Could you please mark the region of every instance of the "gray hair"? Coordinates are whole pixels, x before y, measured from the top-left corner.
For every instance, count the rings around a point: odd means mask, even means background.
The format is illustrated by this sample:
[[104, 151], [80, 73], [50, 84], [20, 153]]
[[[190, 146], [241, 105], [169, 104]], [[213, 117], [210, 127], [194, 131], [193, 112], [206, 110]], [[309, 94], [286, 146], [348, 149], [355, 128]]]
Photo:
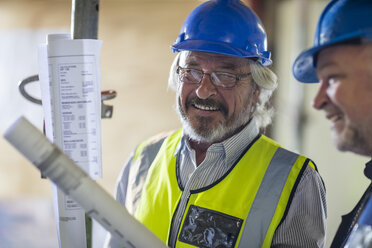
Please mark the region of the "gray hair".
[[[277, 87], [277, 77], [275, 73], [267, 67], [264, 66], [258, 62], [248, 58], [252, 75], [253, 81], [259, 90], [260, 92], [259, 98], [257, 103], [255, 107], [255, 112], [253, 113], [253, 117], [260, 128], [264, 128], [270, 124], [271, 124], [273, 113], [274, 115], [274, 109], [271, 104], [270, 101], [272, 94]], [[181, 53], [178, 53], [174, 59], [171, 66], [168, 81], [168, 88], [177, 91], [178, 87], [178, 76], [176, 71], [178, 66]]]

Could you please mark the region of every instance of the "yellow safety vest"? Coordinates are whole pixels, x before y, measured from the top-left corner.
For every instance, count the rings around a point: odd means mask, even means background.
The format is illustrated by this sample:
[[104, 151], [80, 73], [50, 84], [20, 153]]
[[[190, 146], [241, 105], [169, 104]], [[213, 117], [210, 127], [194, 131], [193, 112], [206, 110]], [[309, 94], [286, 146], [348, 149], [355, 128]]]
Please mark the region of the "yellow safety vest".
[[[262, 134], [258, 139], [252, 142], [240, 159], [221, 179], [207, 187], [191, 192], [178, 234], [176, 247], [210, 247], [204, 241], [219, 242], [227, 247], [270, 247], [274, 233], [283, 218], [291, 198], [291, 192], [295, 190], [295, 186], [307, 164], [315, 169], [315, 165], [307, 158], [284, 149], [274, 141]], [[162, 240], [168, 244], [172, 221], [182, 194], [177, 181], [175, 151], [182, 134], [181, 129], [165, 139], [149, 169], [135, 214], [136, 218], [146, 226]], [[140, 157], [146, 142], [137, 147], [133, 160]]]

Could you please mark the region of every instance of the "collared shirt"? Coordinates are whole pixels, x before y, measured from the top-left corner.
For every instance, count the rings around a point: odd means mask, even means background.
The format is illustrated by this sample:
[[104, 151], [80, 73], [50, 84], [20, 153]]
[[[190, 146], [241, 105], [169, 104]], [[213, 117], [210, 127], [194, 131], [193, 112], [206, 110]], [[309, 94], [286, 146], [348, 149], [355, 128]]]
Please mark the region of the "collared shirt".
[[[358, 227], [359, 217], [363, 219], [363, 214], [367, 214], [367, 217], [372, 211], [372, 203], [368, 203], [368, 201], [371, 201], [372, 189], [372, 182], [368, 187], [364, 193], [361, 198], [351, 212], [347, 214], [342, 216], [342, 220], [341, 224], [340, 224], [331, 244], [331, 248], [344, 247], [346, 242], [348, 242], [349, 247], [370, 247], [372, 243], [368, 237], [372, 237], [372, 222], [366, 224], [369, 225], [363, 225]], [[372, 160], [371, 160], [365, 164], [364, 174], [368, 179], [372, 180]], [[354, 226], [357, 224], [357, 227]]]
[[[195, 151], [191, 149], [184, 135], [176, 150], [175, 155], [179, 155], [179, 167], [181, 182], [184, 189], [177, 211], [173, 220], [170, 241], [170, 247], [174, 246], [181, 221], [187, 204], [187, 200], [190, 194], [190, 190], [196, 190], [211, 184], [216, 181], [224, 175], [236, 161], [247, 147], [259, 133], [259, 129], [253, 119], [242, 131], [220, 143], [213, 144], [208, 148], [205, 159], [197, 166], [196, 162]], [[273, 238], [272, 246], [292, 245], [295, 247], [323, 247], [325, 243], [325, 227], [326, 211], [325, 190], [321, 179], [318, 173], [308, 166], [305, 170], [297, 189], [287, 216], [283, 222], [278, 228]]]

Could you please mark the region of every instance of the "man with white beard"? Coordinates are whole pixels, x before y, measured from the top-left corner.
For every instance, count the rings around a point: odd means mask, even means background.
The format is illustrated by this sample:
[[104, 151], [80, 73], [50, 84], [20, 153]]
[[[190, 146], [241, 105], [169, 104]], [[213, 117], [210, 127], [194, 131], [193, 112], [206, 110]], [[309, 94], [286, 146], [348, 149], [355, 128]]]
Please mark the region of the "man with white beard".
[[[118, 182], [116, 197], [132, 214], [170, 247], [323, 247], [325, 242], [325, 230], [326, 208], [324, 186], [314, 164], [310, 159], [287, 150], [260, 132], [271, 122], [272, 109], [268, 106], [270, 98], [277, 85], [276, 75], [267, 67], [271, 64], [270, 53], [266, 47], [266, 35], [261, 22], [254, 12], [239, 1], [207, 1], [196, 8], [186, 19], [179, 35], [172, 48], [177, 53], [170, 70], [168, 86], [176, 91], [176, 103], [182, 126], [178, 131], [156, 136], [145, 141], [136, 148], [123, 170]], [[115, 247], [115, 239], [110, 239], [110, 247]]]

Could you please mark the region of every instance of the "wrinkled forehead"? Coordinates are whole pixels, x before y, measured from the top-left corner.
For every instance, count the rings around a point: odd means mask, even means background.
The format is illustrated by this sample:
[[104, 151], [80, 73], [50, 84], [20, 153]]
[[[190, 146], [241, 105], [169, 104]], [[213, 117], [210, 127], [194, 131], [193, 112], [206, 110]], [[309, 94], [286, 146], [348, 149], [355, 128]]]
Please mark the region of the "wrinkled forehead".
[[195, 51], [182, 51], [180, 55], [179, 65], [181, 66], [190, 65], [194, 65], [213, 64], [217, 67], [231, 69], [235, 69], [250, 66], [250, 61], [246, 58], [237, 57], [221, 54], [207, 52]]

